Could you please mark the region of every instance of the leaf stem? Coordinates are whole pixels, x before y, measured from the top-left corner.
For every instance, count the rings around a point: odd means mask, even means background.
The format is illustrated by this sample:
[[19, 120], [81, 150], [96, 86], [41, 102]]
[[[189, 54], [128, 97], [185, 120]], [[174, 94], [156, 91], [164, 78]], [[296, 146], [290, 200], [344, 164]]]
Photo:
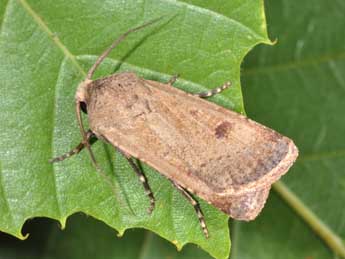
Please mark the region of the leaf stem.
[[344, 258], [345, 258], [345, 245], [341, 238], [335, 233], [311, 210], [282, 182], [280, 181], [273, 185], [274, 190], [296, 211], [298, 215], [304, 219], [305, 221], [315, 232], [329, 247], [333, 252]]
[[150, 245], [151, 245], [153, 237], [153, 235], [151, 231], [145, 230], [145, 233], [144, 240], [143, 240], [141, 248], [140, 248], [138, 257], [139, 259], [143, 259], [147, 257]]

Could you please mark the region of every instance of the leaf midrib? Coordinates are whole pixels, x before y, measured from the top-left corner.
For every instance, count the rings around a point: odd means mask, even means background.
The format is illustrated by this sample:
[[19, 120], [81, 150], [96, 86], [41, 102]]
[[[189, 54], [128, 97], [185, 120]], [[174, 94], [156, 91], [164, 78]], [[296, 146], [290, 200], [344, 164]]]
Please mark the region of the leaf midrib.
[[[50, 151], [51, 151], [50, 156], [52, 159], [54, 156], [54, 132], [56, 117], [56, 113], [57, 95], [58, 97], [57, 90], [57, 84], [59, 79], [59, 75], [61, 71], [61, 65], [60, 65], [58, 72], [54, 89], [55, 90], [53, 99], [52, 110], [51, 130]], [[51, 174], [54, 182], [54, 186], [56, 205], [59, 219], [60, 218], [62, 217], [62, 213], [59, 196], [55, 172], [54, 168], [54, 164], [50, 163], [52, 171]], [[63, 64], [63, 60], [62, 62], [61, 64]]]
[[7, 0], [3, 9], [4, 10], [2, 14], [0, 14], [0, 19], [2, 16], [2, 19], [0, 21], [0, 35], [2, 31], [2, 26], [3, 26], [7, 11], [9, 5], [9, 1], [11, 0]]
[[31, 7], [26, 1], [27, 0], [19, 0], [19, 1], [23, 7], [34, 20], [37, 24], [44, 32], [48, 34], [49, 38], [51, 38], [54, 44], [56, 44], [58, 48], [62, 51], [65, 57], [69, 59], [78, 70], [85, 78], [86, 74], [86, 73], [83, 69], [78, 62], [75, 57], [69, 50], [60, 40], [58, 36], [54, 33], [53, 33], [42, 19]]

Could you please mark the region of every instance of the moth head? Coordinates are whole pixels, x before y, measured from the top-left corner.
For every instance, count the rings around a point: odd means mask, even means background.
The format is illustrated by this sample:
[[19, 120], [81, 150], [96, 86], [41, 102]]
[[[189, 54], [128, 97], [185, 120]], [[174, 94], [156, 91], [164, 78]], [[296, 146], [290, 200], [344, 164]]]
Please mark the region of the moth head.
[[87, 113], [87, 105], [89, 98], [89, 91], [88, 91], [91, 85], [92, 81], [93, 80], [87, 79], [86, 79], [80, 83], [77, 89], [75, 96], [76, 105], [80, 105], [81, 110], [85, 113]]

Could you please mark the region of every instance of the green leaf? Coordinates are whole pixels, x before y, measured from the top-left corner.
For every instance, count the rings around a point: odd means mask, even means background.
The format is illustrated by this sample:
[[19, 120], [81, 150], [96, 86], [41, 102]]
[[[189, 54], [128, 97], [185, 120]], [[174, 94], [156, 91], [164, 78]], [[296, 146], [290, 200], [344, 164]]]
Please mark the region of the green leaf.
[[[339, 258], [335, 254], [342, 254], [345, 258], [345, 210], [344, 206], [345, 198], [345, 144], [344, 140], [345, 126], [344, 119], [345, 101], [344, 97], [345, 89], [345, 42], [344, 31], [345, 21], [342, 15], [345, 11], [344, 1], [285, 1], [269, 0], [267, 4], [269, 31], [272, 38], [277, 38], [279, 42], [273, 47], [260, 46], [248, 55], [243, 66], [242, 79], [246, 109], [248, 116], [285, 134], [295, 140], [300, 150], [300, 157], [292, 169], [283, 179], [284, 184], [291, 192], [287, 194], [285, 186], [279, 185], [275, 188], [280, 195], [271, 195], [262, 214], [252, 224], [236, 222], [232, 229], [232, 258], [288, 258]], [[304, 207], [299, 208], [295, 200], [289, 200], [290, 207], [283, 202], [292, 195], [303, 203]], [[310, 211], [315, 217], [310, 217]], [[304, 216], [304, 222], [300, 217]]]
[[[187, 245], [182, 251], [178, 252], [174, 246], [151, 232], [139, 230], [130, 230], [124, 238], [115, 238], [115, 233], [95, 220], [87, 219], [81, 215], [73, 215], [69, 220], [68, 228], [64, 234], [56, 228], [51, 227], [47, 235], [49, 241], [46, 243], [44, 253], [41, 258], [47, 257], [52, 259], [67, 258], [71, 258], [75, 259], [79, 258], [84, 259], [101, 258], [105, 259], [118, 258], [126, 258], [131, 259], [135, 258], [142, 259], [153, 259], [157, 258], [182, 259], [194, 258], [203, 259], [208, 259], [212, 258], [200, 249], [193, 245]], [[100, 238], [96, 240], [87, 234], [92, 232]], [[88, 251], [81, 249], [75, 249], [75, 247], [82, 247], [85, 246], [89, 247]]]
[[130, 259], [156, 259], [160, 258], [179, 259], [188, 259], [192, 258], [207, 259], [211, 258], [207, 253], [191, 244], [187, 245], [182, 251], [178, 252], [173, 244], [171, 244], [151, 232], [140, 229], [133, 229], [128, 231], [125, 236], [121, 238], [117, 237], [115, 231], [98, 221], [80, 214], [76, 214], [69, 217], [67, 227], [63, 232], [58, 228], [56, 223], [51, 220], [41, 218], [37, 218], [26, 223], [23, 228], [23, 231], [30, 232], [30, 238], [24, 242], [4, 234], [0, 234], [0, 258], [23, 259], [57, 259], [61, 258], [70, 259], [91, 259], [96, 258], [109, 259], [113, 258]]
[[151, 230], [174, 243], [180, 249], [185, 243], [195, 243], [217, 258], [227, 258], [230, 248], [229, 234], [227, 225], [228, 217], [214, 208], [201, 201], [202, 206], [210, 232], [210, 240], [205, 240], [192, 207], [161, 175], [143, 165], [157, 200], [156, 208], [152, 215], [147, 215], [148, 200], [139, 181], [124, 160], [113, 152], [113, 148], [100, 143], [95, 144], [94, 150], [101, 165], [106, 170], [111, 183], [96, 173], [85, 152], [59, 164], [49, 165], [48, 159], [65, 152], [81, 141], [73, 110], [73, 98], [76, 87], [96, 58], [117, 36], [133, 27], [155, 18], [165, 15], [162, 21], [131, 36], [115, 50], [97, 72], [98, 77], [125, 70], [135, 71], [146, 78], [162, 81], [167, 81], [171, 75], [180, 74], [181, 78], [176, 85], [188, 91], [198, 91], [217, 86], [230, 79], [234, 87], [213, 101], [240, 112], [244, 112], [239, 78], [241, 61], [248, 51], [259, 42], [270, 43], [267, 38], [262, 1], [187, 1], [183, 2], [167, 1], [52, 1], [0, 0], [0, 76], [1, 80], [0, 171], [0, 229], [22, 239], [21, 228], [26, 219], [41, 216], [57, 219], [64, 228], [67, 217], [75, 212], [82, 211], [118, 230], [121, 236], [127, 228], [140, 227]]

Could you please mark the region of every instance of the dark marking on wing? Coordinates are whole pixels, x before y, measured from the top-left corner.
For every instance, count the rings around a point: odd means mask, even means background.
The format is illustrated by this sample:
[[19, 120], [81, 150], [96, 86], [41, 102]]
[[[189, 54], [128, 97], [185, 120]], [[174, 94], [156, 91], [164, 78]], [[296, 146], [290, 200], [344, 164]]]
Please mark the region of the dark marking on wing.
[[227, 136], [232, 127], [232, 123], [228, 122], [229, 121], [225, 121], [223, 122], [219, 125], [216, 127], [215, 131], [215, 135], [217, 139], [228, 137]]
[[195, 117], [198, 115], [198, 110], [194, 109], [191, 109], [190, 112], [191, 115]]

